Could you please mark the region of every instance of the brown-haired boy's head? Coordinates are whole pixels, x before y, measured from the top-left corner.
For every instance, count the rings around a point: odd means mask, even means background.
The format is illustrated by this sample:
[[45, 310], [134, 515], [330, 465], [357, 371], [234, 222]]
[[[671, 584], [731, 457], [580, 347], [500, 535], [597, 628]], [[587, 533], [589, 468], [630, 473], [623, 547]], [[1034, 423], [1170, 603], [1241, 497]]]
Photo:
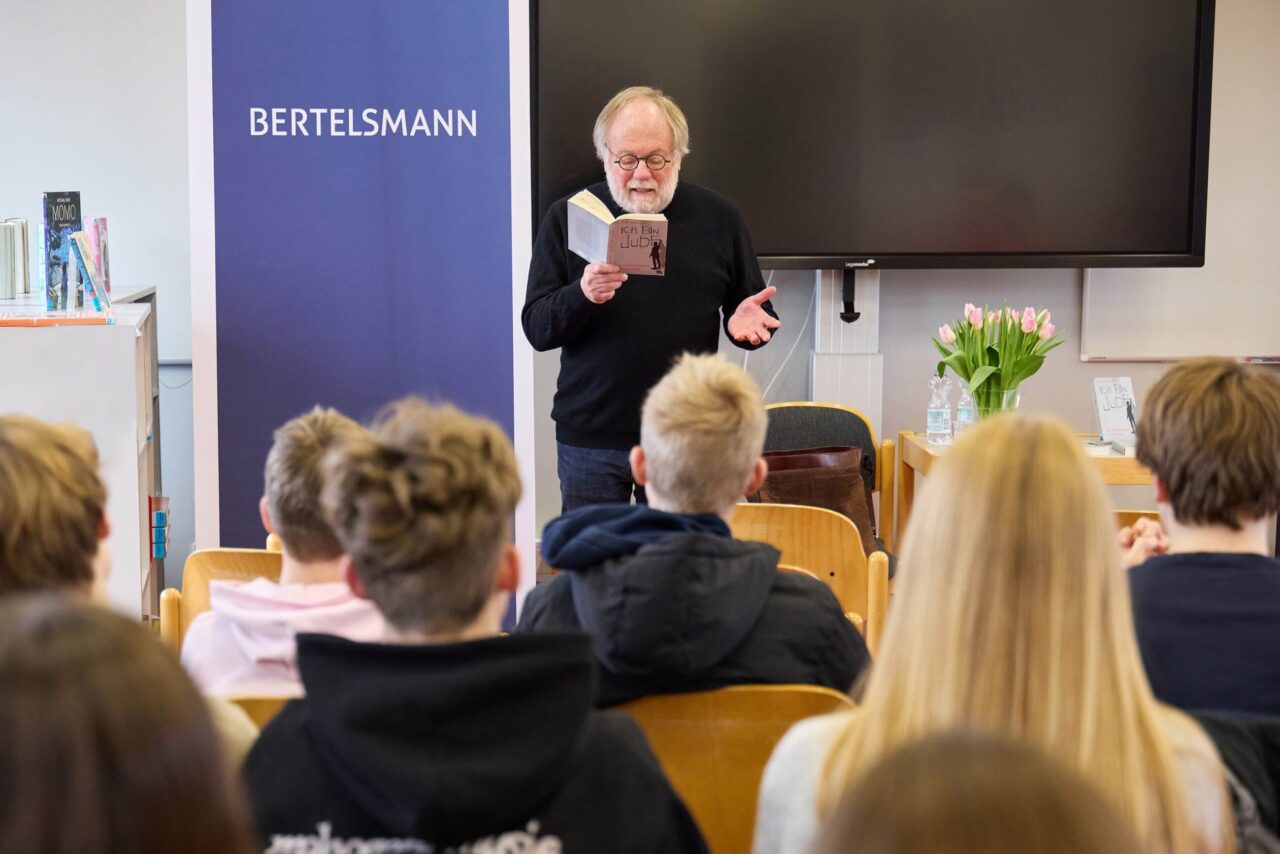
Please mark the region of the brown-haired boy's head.
[[1137, 430], [1137, 457], [1162, 483], [1177, 523], [1188, 526], [1224, 526], [1237, 532], [1247, 522], [1266, 518], [1280, 510], [1280, 380], [1263, 369], [1245, 366], [1227, 358], [1197, 358], [1177, 364], [1157, 381], [1148, 394]]
[[317, 406], [307, 413], [291, 419], [274, 432], [274, 440], [265, 465], [265, 489], [261, 504], [264, 526], [280, 537], [285, 551], [292, 559], [305, 563], [337, 559], [343, 552], [343, 548], [325, 518], [321, 506], [324, 477], [324, 460], [330, 449], [338, 443], [362, 435], [364, 429], [353, 420], [332, 409]]
[[98, 471], [98, 455], [91, 435], [82, 429], [68, 424], [53, 425], [28, 416], [12, 414], [0, 416], [0, 596], [16, 592], [68, 588], [96, 591], [109, 570], [109, 555], [103, 542], [107, 535], [106, 490]]
[[365, 436], [347, 443], [330, 456], [324, 507], [350, 559], [357, 591], [372, 600], [392, 627], [402, 633], [422, 633], [439, 636], [466, 631], [494, 604], [505, 605], [498, 593], [515, 589], [519, 562], [510, 540], [510, 523], [522, 490], [514, 452], [503, 430], [490, 420], [469, 415], [449, 405], [432, 405], [412, 396], [388, 405]]

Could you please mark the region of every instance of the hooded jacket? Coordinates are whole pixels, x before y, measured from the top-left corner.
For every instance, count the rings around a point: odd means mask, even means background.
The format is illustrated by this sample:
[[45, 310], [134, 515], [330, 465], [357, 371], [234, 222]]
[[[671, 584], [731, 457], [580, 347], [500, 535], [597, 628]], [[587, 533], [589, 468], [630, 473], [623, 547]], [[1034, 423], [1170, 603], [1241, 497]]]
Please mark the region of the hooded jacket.
[[357, 598], [344, 583], [280, 584], [265, 577], [245, 582], [212, 581], [209, 586], [210, 609], [195, 618], [184, 637], [180, 660], [203, 693], [221, 696], [236, 694], [275, 696], [299, 696], [302, 691], [296, 664], [295, 636], [302, 633], [327, 633], [362, 641], [380, 640], [384, 632], [384, 619], [371, 602]]
[[602, 505], [578, 509], [550, 523], [543, 534], [543, 559], [563, 572], [529, 592], [517, 632], [584, 630], [592, 634], [601, 683], [598, 704], [609, 706], [650, 694], [708, 690], [733, 684], [788, 683], [816, 684], [847, 692], [870, 659], [864, 642], [825, 585], [809, 576], [777, 571], [778, 551], [767, 544], [734, 540], [724, 519], [712, 514], [673, 514], [642, 506]]
[[299, 664], [307, 697], [290, 702], [264, 730], [247, 760], [244, 773], [257, 826], [266, 851], [457, 852], [704, 852], [706, 847], [689, 813], [670, 787], [639, 729], [626, 715], [592, 712], [594, 681], [588, 639], [582, 634], [510, 637], [437, 645], [364, 644], [321, 634], [298, 637]]

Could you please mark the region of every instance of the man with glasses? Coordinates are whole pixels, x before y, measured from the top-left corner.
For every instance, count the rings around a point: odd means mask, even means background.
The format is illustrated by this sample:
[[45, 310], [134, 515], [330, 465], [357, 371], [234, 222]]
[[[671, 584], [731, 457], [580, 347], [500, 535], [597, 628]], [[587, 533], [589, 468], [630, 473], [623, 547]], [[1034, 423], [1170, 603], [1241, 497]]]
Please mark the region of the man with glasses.
[[682, 352], [716, 352], [720, 317], [727, 335], [739, 348], [754, 349], [765, 344], [781, 323], [768, 300], [777, 290], [764, 284], [745, 222], [733, 202], [709, 190], [678, 180], [682, 158], [690, 152], [688, 123], [678, 106], [658, 89], [634, 86], [616, 94], [598, 115], [593, 133], [596, 152], [604, 167], [606, 180], [588, 188], [615, 213], [662, 213], [668, 218], [665, 277], [627, 275], [613, 265], [586, 262], [568, 249], [567, 197], [553, 204], [540, 228], [531, 260], [522, 324], [529, 341], [538, 351], [561, 348], [561, 367], [553, 406], [563, 513], [587, 504], [645, 502], [643, 488], [634, 483], [629, 463], [629, 450], [639, 443], [640, 411], [646, 394]]

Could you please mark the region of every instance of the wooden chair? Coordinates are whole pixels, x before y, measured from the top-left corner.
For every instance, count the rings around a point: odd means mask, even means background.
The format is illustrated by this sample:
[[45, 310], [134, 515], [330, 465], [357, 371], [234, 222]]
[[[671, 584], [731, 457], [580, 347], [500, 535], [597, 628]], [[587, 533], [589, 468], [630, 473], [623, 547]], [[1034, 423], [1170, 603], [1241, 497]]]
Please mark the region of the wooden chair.
[[649, 696], [617, 707], [631, 715], [644, 732], [670, 782], [690, 810], [714, 854], [739, 854], [751, 851], [759, 786], [766, 762], [778, 741], [797, 720], [854, 707], [847, 696], [826, 688], [800, 685], [745, 685], [704, 692]]
[[284, 551], [282, 541], [276, 533], [269, 533], [266, 538], [265, 548], [269, 551], [280, 552]]
[[1139, 519], [1144, 518], [1150, 519], [1159, 522], [1159, 515], [1157, 511], [1151, 510], [1116, 510], [1115, 515], [1117, 530], [1131, 526]]
[[279, 696], [233, 696], [226, 699], [243, 709], [258, 728], [262, 728], [275, 717], [287, 702], [297, 697]]
[[818, 402], [781, 402], [766, 406], [769, 420], [764, 451], [791, 450], [832, 445], [847, 445], [861, 448], [865, 459], [873, 461], [874, 491], [880, 494], [880, 510], [877, 516], [878, 533], [886, 548], [894, 548], [895, 444], [889, 438], [877, 443], [874, 430], [866, 416], [856, 409], [838, 404]]
[[194, 618], [209, 609], [209, 582], [215, 580], [248, 580], [259, 576], [278, 580], [281, 572], [282, 553], [255, 549], [228, 548], [224, 549], [204, 549], [191, 553], [184, 566], [182, 591], [170, 588], [163, 591], [160, 598], [160, 634], [162, 641], [176, 653], [180, 654], [183, 637]]
[[[795, 573], [805, 575], [817, 581], [821, 581], [818, 576], [808, 570], [801, 567], [779, 563], [777, 567], [778, 571]], [[865, 638], [867, 629], [865, 620], [861, 615], [850, 611], [845, 614], [846, 618], [850, 620], [858, 631]]]
[[735, 508], [730, 527], [735, 538], [768, 543], [781, 551], [780, 563], [804, 568], [824, 581], [832, 590], [843, 611], [860, 617], [865, 623], [864, 633], [869, 650], [875, 655], [883, 631], [889, 592], [887, 555], [878, 551], [869, 557], [864, 554], [856, 526], [843, 515], [821, 508], [798, 505], [740, 503]]

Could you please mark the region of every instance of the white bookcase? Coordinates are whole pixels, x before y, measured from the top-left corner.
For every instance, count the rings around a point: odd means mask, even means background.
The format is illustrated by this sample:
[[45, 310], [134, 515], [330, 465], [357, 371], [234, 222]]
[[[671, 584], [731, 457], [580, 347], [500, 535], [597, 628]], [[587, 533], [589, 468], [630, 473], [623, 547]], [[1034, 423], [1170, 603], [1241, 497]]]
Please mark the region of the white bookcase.
[[[49, 421], [75, 423], [91, 432], [96, 442], [107, 491], [113, 571], [107, 585], [110, 602], [117, 610], [146, 619], [157, 617], [159, 591], [164, 582], [162, 561], [151, 559], [148, 496], [161, 494], [158, 379], [153, 288], [116, 298], [115, 325], [24, 327], [0, 327], [0, 413], [21, 412]], [[0, 312], [40, 307], [28, 297], [14, 301], [0, 301]]]

